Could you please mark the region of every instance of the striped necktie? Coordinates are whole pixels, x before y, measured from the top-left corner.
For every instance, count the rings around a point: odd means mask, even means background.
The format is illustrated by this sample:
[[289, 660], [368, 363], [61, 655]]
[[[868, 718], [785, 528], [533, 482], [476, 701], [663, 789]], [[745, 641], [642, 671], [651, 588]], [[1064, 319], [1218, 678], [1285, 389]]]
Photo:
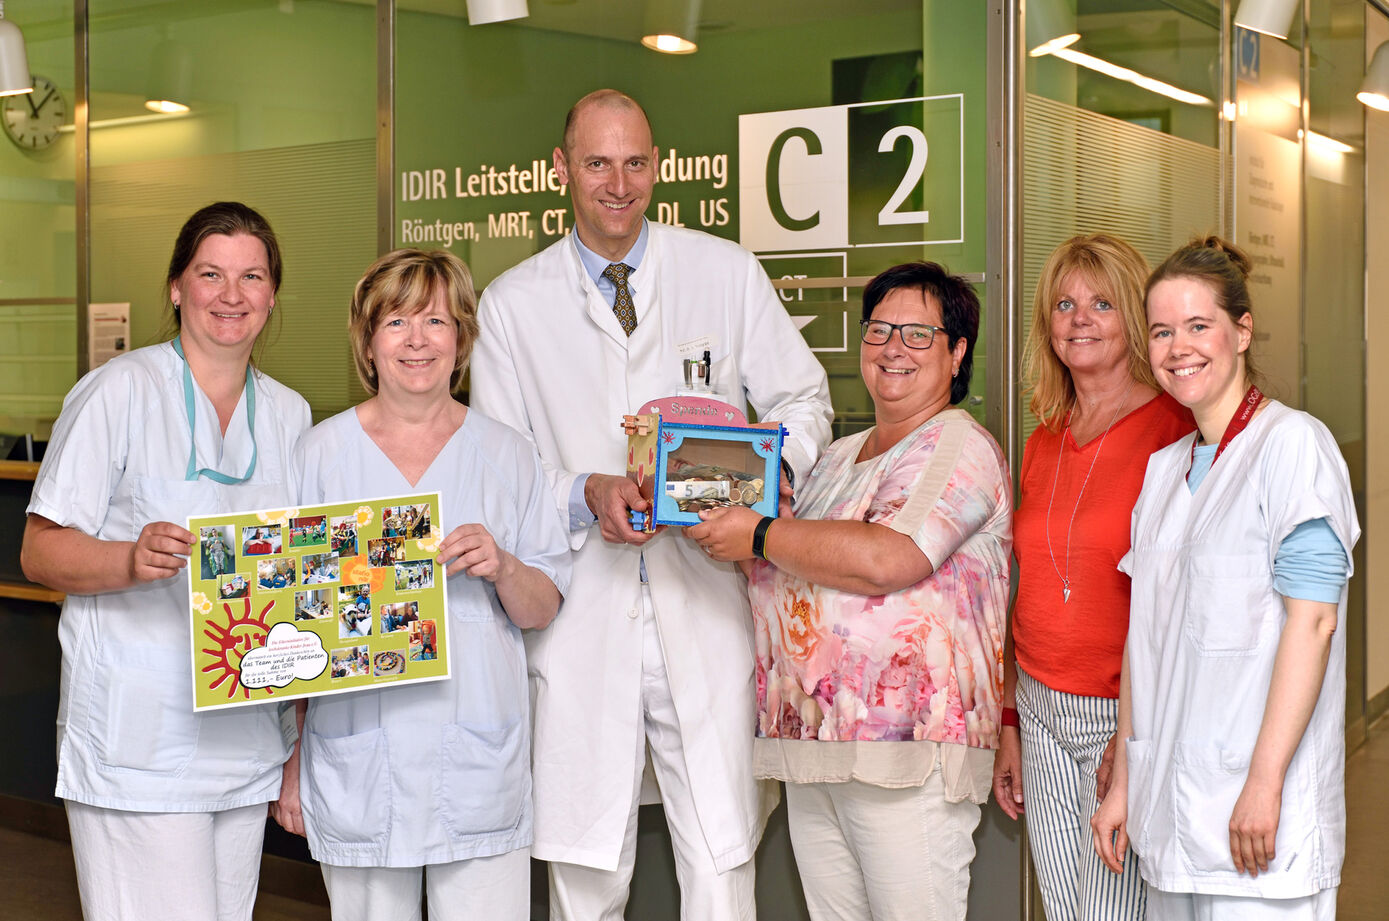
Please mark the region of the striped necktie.
[[624, 263], [611, 264], [602, 272], [603, 276], [612, 281], [615, 287], [615, 295], [613, 310], [626, 335], [630, 336], [636, 327], [637, 323], [634, 307], [627, 281], [628, 275], [633, 269]]

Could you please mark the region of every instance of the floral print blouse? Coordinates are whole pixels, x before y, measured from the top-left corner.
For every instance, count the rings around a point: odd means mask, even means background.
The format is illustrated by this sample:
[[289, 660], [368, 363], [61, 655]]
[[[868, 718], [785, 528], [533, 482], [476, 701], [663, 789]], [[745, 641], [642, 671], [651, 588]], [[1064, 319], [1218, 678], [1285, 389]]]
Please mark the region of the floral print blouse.
[[923, 581], [888, 595], [865, 596], [814, 585], [758, 561], [749, 580], [757, 650], [758, 737], [822, 741], [929, 741], [989, 750], [997, 746], [1011, 538], [1011, 491], [1006, 463], [994, 439], [961, 409], [941, 412], [883, 454], [856, 464], [855, 460], [870, 432], [851, 435], [832, 444], [797, 495], [797, 518], [868, 521], [908, 534], [932, 563], [935, 571]]

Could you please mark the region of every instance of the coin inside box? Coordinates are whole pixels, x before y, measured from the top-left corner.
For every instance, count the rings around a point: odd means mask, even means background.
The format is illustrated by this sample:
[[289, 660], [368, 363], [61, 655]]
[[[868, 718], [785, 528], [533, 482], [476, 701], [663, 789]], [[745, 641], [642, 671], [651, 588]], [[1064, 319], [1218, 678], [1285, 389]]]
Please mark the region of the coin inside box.
[[777, 423], [719, 426], [666, 420], [660, 413], [624, 417], [624, 427], [629, 439], [628, 472], [652, 507], [648, 513], [632, 512], [633, 529], [651, 531], [658, 525], [689, 525], [699, 523], [699, 511], [721, 507], [742, 506], [773, 517], [777, 514], [782, 444], [785, 432]]

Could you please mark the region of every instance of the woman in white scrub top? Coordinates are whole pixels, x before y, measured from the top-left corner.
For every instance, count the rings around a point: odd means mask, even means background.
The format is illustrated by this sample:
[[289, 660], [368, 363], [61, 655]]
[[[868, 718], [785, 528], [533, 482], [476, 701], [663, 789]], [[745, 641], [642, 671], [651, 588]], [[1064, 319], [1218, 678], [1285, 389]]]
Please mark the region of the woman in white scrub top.
[[297, 756], [286, 766], [284, 790], [273, 815], [290, 831], [307, 835], [311, 852], [320, 861], [335, 921], [420, 919], [422, 886], [427, 886], [429, 918], [521, 921], [529, 917], [532, 830], [529, 701], [522, 629], [543, 629], [556, 614], [570, 575], [568, 543], [534, 448], [521, 435], [453, 399], [478, 333], [476, 299], [467, 267], [447, 251], [397, 250], [374, 263], [356, 287], [349, 328], [359, 375], [371, 399], [316, 426], [299, 444], [293, 465], [301, 504], [439, 491], [443, 537], [436, 563], [447, 574], [449, 680], [320, 697], [299, 708], [303, 725]]
[[278, 795], [282, 765], [290, 751], [273, 706], [253, 706], [202, 714], [193, 713], [188, 586], [183, 570], [198, 539], [180, 524], [189, 516], [287, 505], [289, 452], [311, 421], [306, 401], [251, 366], [252, 349], [274, 309], [281, 276], [280, 250], [264, 217], [238, 202], [208, 205], [189, 218], [178, 235], [166, 280], [178, 334], [173, 340], [118, 356], [82, 378], [68, 395], [34, 486], [23, 539], [22, 562], [27, 577], [67, 593], [58, 630], [63, 652], [58, 723], [58, 797], [65, 799], [81, 898], [88, 919], [198, 918], [249, 921], [256, 890], [267, 803]]
[[1108, 794], [1092, 821], [1096, 850], [1116, 873], [1131, 842], [1149, 888], [1148, 919], [1277, 919], [1315, 921], [1333, 918], [1344, 850], [1344, 620], [1351, 551], [1359, 535], [1346, 465], [1330, 432], [1319, 421], [1262, 395], [1248, 354], [1254, 326], [1247, 286], [1250, 263], [1242, 251], [1212, 236], [1176, 251], [1151, 277], [1146, 289], [1150, 360], [1160, 386], [1194, 413], [1199, 431], [1152, 455], [1132, 518], [1132, 549], [1119, 566], [1133, 578], [1131, 618], [1121, 682], [1119, 730], [1128, 741]]

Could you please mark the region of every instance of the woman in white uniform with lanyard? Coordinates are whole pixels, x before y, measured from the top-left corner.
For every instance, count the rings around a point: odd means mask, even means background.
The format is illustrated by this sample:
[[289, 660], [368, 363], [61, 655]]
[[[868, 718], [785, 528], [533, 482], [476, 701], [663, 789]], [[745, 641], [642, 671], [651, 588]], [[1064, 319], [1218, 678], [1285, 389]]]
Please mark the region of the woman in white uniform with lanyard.
[[[419, 921], [422, 887], [427, 886], [430, 921], [522, 921], [529, 917], [532, 830], [529, 695], [521, 629], [545, 627], [556, 614], [571, 573], [568, 545], [535, 449], [520, 434], [453, 399], [478, 333], [476, 298], [466, 265], [445, 251], [396, 250], [371, 265], [354, 292], [349, 329], [359, 376], [371, 399], [317, 425], [295, 451], [295, 476], [301, 503], [352, 501], [377, 496], [440, 492], [439, 579], [447, 575], [449, 678], [444, 681], [318, 697], [308, 703], [298, 755], [287, 764], [283, 795], [273, 814], [289, 831], [307, 835], [311, 852], [321, 863], [335, 921]], [[395, 526], [406, 535], [403, 515]]]
[[1331, 433], [1317, 419], [1263, 396], [1248, 354], [1254, 326], [1247, 286], [1250, 262], [1240, 250], [1211, 236], [1178, 250], [1151, 275], [1146, 290], [1150, 360], [1160, 386], [1194, 413], [1199, 431], [1152, 455], [1132, 520], [1132, 549], [1119, 566], [1132, 576], [1132, 609], [1121, 683], [1119, 730], [1126, 741], [1110, 790], [1092, 821], [1096, 850], [1116, 873], [1130, 841], [1149, 886], [1148, 919], [1323, 921], [1333, 918], [1344, 850], [1344, 621], [1350, 554], [1359, 533], [1346, 466]]
[[188, 584], [183, 571], [197, 538], [180, 524], [189, 516], [286, 505], [289, 453], [311, 419], [306, 401], [251, 366], [252, 349], [274, 309], [282, 269], [278, 243], [265, 218], [243, 204], [222, 201], [195, 212], [179, 233], [166, 277], [177, 335], [172, 340], [119, 356], [83, 377], [67, 396], [34, 487], [23, 540], [22, 563], [27, 577], [67, 593], [58, 629], [63, 652], [58, 723], [57, 796], [65, 800], [85, 917], [108, 919], [194, 918], [249, 921], [256, 892], [267, 802], [275, 799], [288, 749], [274, 705], [245, 707], [200, 714], [193, 712]]

